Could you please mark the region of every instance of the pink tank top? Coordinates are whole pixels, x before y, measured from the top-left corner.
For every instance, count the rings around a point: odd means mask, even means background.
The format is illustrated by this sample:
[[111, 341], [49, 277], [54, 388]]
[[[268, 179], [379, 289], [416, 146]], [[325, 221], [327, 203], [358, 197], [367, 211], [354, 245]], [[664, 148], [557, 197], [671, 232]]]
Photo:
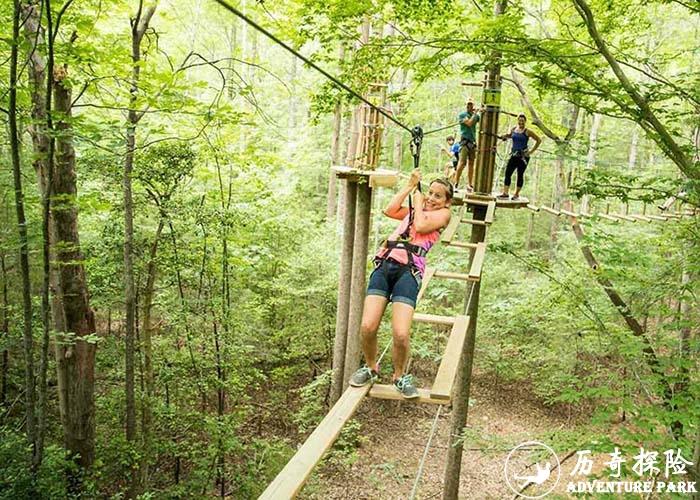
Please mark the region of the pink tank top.
[[[416, 233], [415, 226], [411, 226], [409, 234], [409, 243], [424, 248], [427, 252], [438, 240], [440, 236], [440, 231], [436, 230], [429, 233]], [[391, 249], [381, 248], [376, 256], [382, 258], [391, 258], [402, 264], [407, 264], [409, 260], [407, 255], [408, 251], [404, 249], [396, 248]], [[392, 241], [396, 241], [405, 230], [409, 220], [409, 214], [402, 221], [394, 232], [389, 236], [388, 240]], [[425, 271], [426, 258], [413, 254], [413, 261], [423, 277]]]

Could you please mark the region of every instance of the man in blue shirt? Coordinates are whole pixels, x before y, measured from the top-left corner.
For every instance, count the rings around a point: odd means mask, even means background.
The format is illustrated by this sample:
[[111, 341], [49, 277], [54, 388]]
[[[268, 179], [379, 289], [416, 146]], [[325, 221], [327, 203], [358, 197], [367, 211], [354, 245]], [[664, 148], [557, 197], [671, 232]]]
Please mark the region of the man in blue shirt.
[[470, 98], [467, 102], [466, 111], [461, 112], [458, 117], [461, 135], [460, 140], [459, 159], [455, 179], [455, 188], [458, 187], [460, 179], [465, 163], [467, 163], [468, 167], [466, 188], [467, 192], [472, 192], [473, 188], [472, 184], [474, 173], [474, 163], [476, 152], [476, 125], [479, 121], [482, 113], [474, 110], [474, 101]]

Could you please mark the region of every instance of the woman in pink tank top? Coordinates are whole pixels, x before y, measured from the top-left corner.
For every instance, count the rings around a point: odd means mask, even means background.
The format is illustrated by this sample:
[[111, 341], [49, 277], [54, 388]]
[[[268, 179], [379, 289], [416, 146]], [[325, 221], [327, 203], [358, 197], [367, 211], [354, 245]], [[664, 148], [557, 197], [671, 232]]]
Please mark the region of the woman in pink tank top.
[[[398, 227], [375, 256], [375, 268], [370, 276], [364, 305], [360, 336], [361, 346], [366, 364], [351, 377], [350, 384], [357, 387], [376, 381], [379, 377], [377, 333], [381, 320], [388, 303], [392, 302], [392, 327], [393, 341], [392, 356], [394, 368], [393, 375], [394, 386], [405, 398], [410, 399], [420, 396], [413, 382], [411, 375], [405, 372], [410, 350], [410, 330], [422, 276], [424, 272], [426, 255], [450, 220], [450, 205], [453, 192], [451, 184], [447, 180], [437, 179], [431, 182], [426, 196], [416, 189], [421, 179], [420, 170], [415, 169], [408, 182], [394, 197], [384, 211], [388, 217], [401, 221]], [[403, 202], [412, 195], [413, 215]]]

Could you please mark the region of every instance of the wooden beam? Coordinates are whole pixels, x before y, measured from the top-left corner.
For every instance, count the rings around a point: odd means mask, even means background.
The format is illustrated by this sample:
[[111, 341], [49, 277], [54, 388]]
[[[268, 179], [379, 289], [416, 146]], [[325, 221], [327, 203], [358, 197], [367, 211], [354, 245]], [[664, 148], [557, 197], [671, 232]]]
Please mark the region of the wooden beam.
[[419, 291], [416, 301], [419, 301], [423, 296], [427, 288], [429, 283], [433, 276], [435, 272], [435, 268], [427, 267], [423, 276], [421, 288]]
[[572, 217], [579, 218], [580, 216], [580, 214], [572, 212], [567, 210], [561, 209], [561, 213], [567, 216]]
[[455, 318], [451, 316], [445, 316], [435, 315], [420, 313], [415, 313], [413, 317], [413, 322], [419, 322], [436, 324], [449, 325], [453, 325], [455, 321]]
[[540, 208], [543, 210], [554, 215], [559, 216], [561, 215], [561, 212], [545, 205], [544, 205]]
[[463, 215], [464, 211], [464, 207], [459, 209], [457, 216], [452, 216], [449, 223], [447, 227], [440, 237], [440, 241], [445, 244], [450, 245], [451, 241], [455, 235], [461, 219]]
[[450, 400], [439, 399], [433, 398], [429, 389], [422, 388], [418, 388], [419, 397], [407, 401], [394, 387], [393, 384], [389, 385], [379, 384], [374, 384], [368, 394], [371, 397], [379, 399], [397, 400], [401, 400], [409, 402], [436, 404], [449, 404]]
[[616, 218], [630, 222], [636, 222], [636, 219], [627, 215], [619, 214], [611, 214]]
[[492, 223], [493, 223], [496, 206], [496, 204], [495, 200], [490, 202], [489, 202], [486, 213], [484, 221], [488, 226]]
[[630, 216], [637, 220], [646, 222], [650, 222], [653, 220], [647, 216], [643, 215], [635, 214], [630, 215]]
[[461, 217], [460, 222], [475, 225], [486, 226], [488, 225], [485, 221], [468, 218], [462, 218]]
[[652, 220], [660, 221], [664, 221], [664, 222], [668, 220], [665, 216], [661, 216], [650, 214], [648, 214], [644, 216]]
[[293, 499], [299, 492], [311, 473], [313, 469], [337, 438], [343, 426], [354, 414], [358, 406], [370, 390], [371, 384], [359, 388], [353, 387], [348, 388], [296, 453], [259, 498], [259, 500]]
[[540, 208], [535, 205], [531, 204], [527, 204], [526, 207], [527, 208], [535, 212], [539, 212]]
[[448, 401], [452, 398], [453, 389], [460, 357], [462, 352], [469, 320], [469, 316], [460, 315], [455, 318], [453, 327], [445, 349], [445, 353], [443, 357], [430, 393], [431, 398], [446, 400]]
[[481, 242], [477, 244], [477, 248], [471, 263], [469, 274], [469, 279], [475, 281], [480, 280], [481, 273], [485, 256], [486, 247], [486, 243]]
[[612, 222], [617, 222], [620, 220], [614, 216], [606, 214], [601, 213], [597, 213], [596, 215], [601, 218], [608, 220]]
[[474, 243], [468, 242], [463, 242], [455, 241], [457, 242], [453, 242], [449, 245], [452, 247], [459, 248], [476, 249], [478, 244]]
[[470, 276], [467, 274], [450, 272], [442, 271], [436, 271], [435, 276], [436, 277], [451, 279], [461, 280], [466, 281], [471, 281]]

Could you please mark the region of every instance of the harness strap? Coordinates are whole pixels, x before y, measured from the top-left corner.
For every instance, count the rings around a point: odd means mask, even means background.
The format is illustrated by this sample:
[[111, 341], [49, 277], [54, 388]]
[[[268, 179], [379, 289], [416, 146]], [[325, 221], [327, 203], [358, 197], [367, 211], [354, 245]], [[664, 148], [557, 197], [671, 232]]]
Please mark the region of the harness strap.
[[425, 257], [428, 252], [424, 247], [417, 245], [412, 244], [407, 242], [394, 240], [386, 240], [382, 246], [385, 248], [390, 250], [396, 248], [403, 249], [407, 251], [411, 254], [421, 257]]

